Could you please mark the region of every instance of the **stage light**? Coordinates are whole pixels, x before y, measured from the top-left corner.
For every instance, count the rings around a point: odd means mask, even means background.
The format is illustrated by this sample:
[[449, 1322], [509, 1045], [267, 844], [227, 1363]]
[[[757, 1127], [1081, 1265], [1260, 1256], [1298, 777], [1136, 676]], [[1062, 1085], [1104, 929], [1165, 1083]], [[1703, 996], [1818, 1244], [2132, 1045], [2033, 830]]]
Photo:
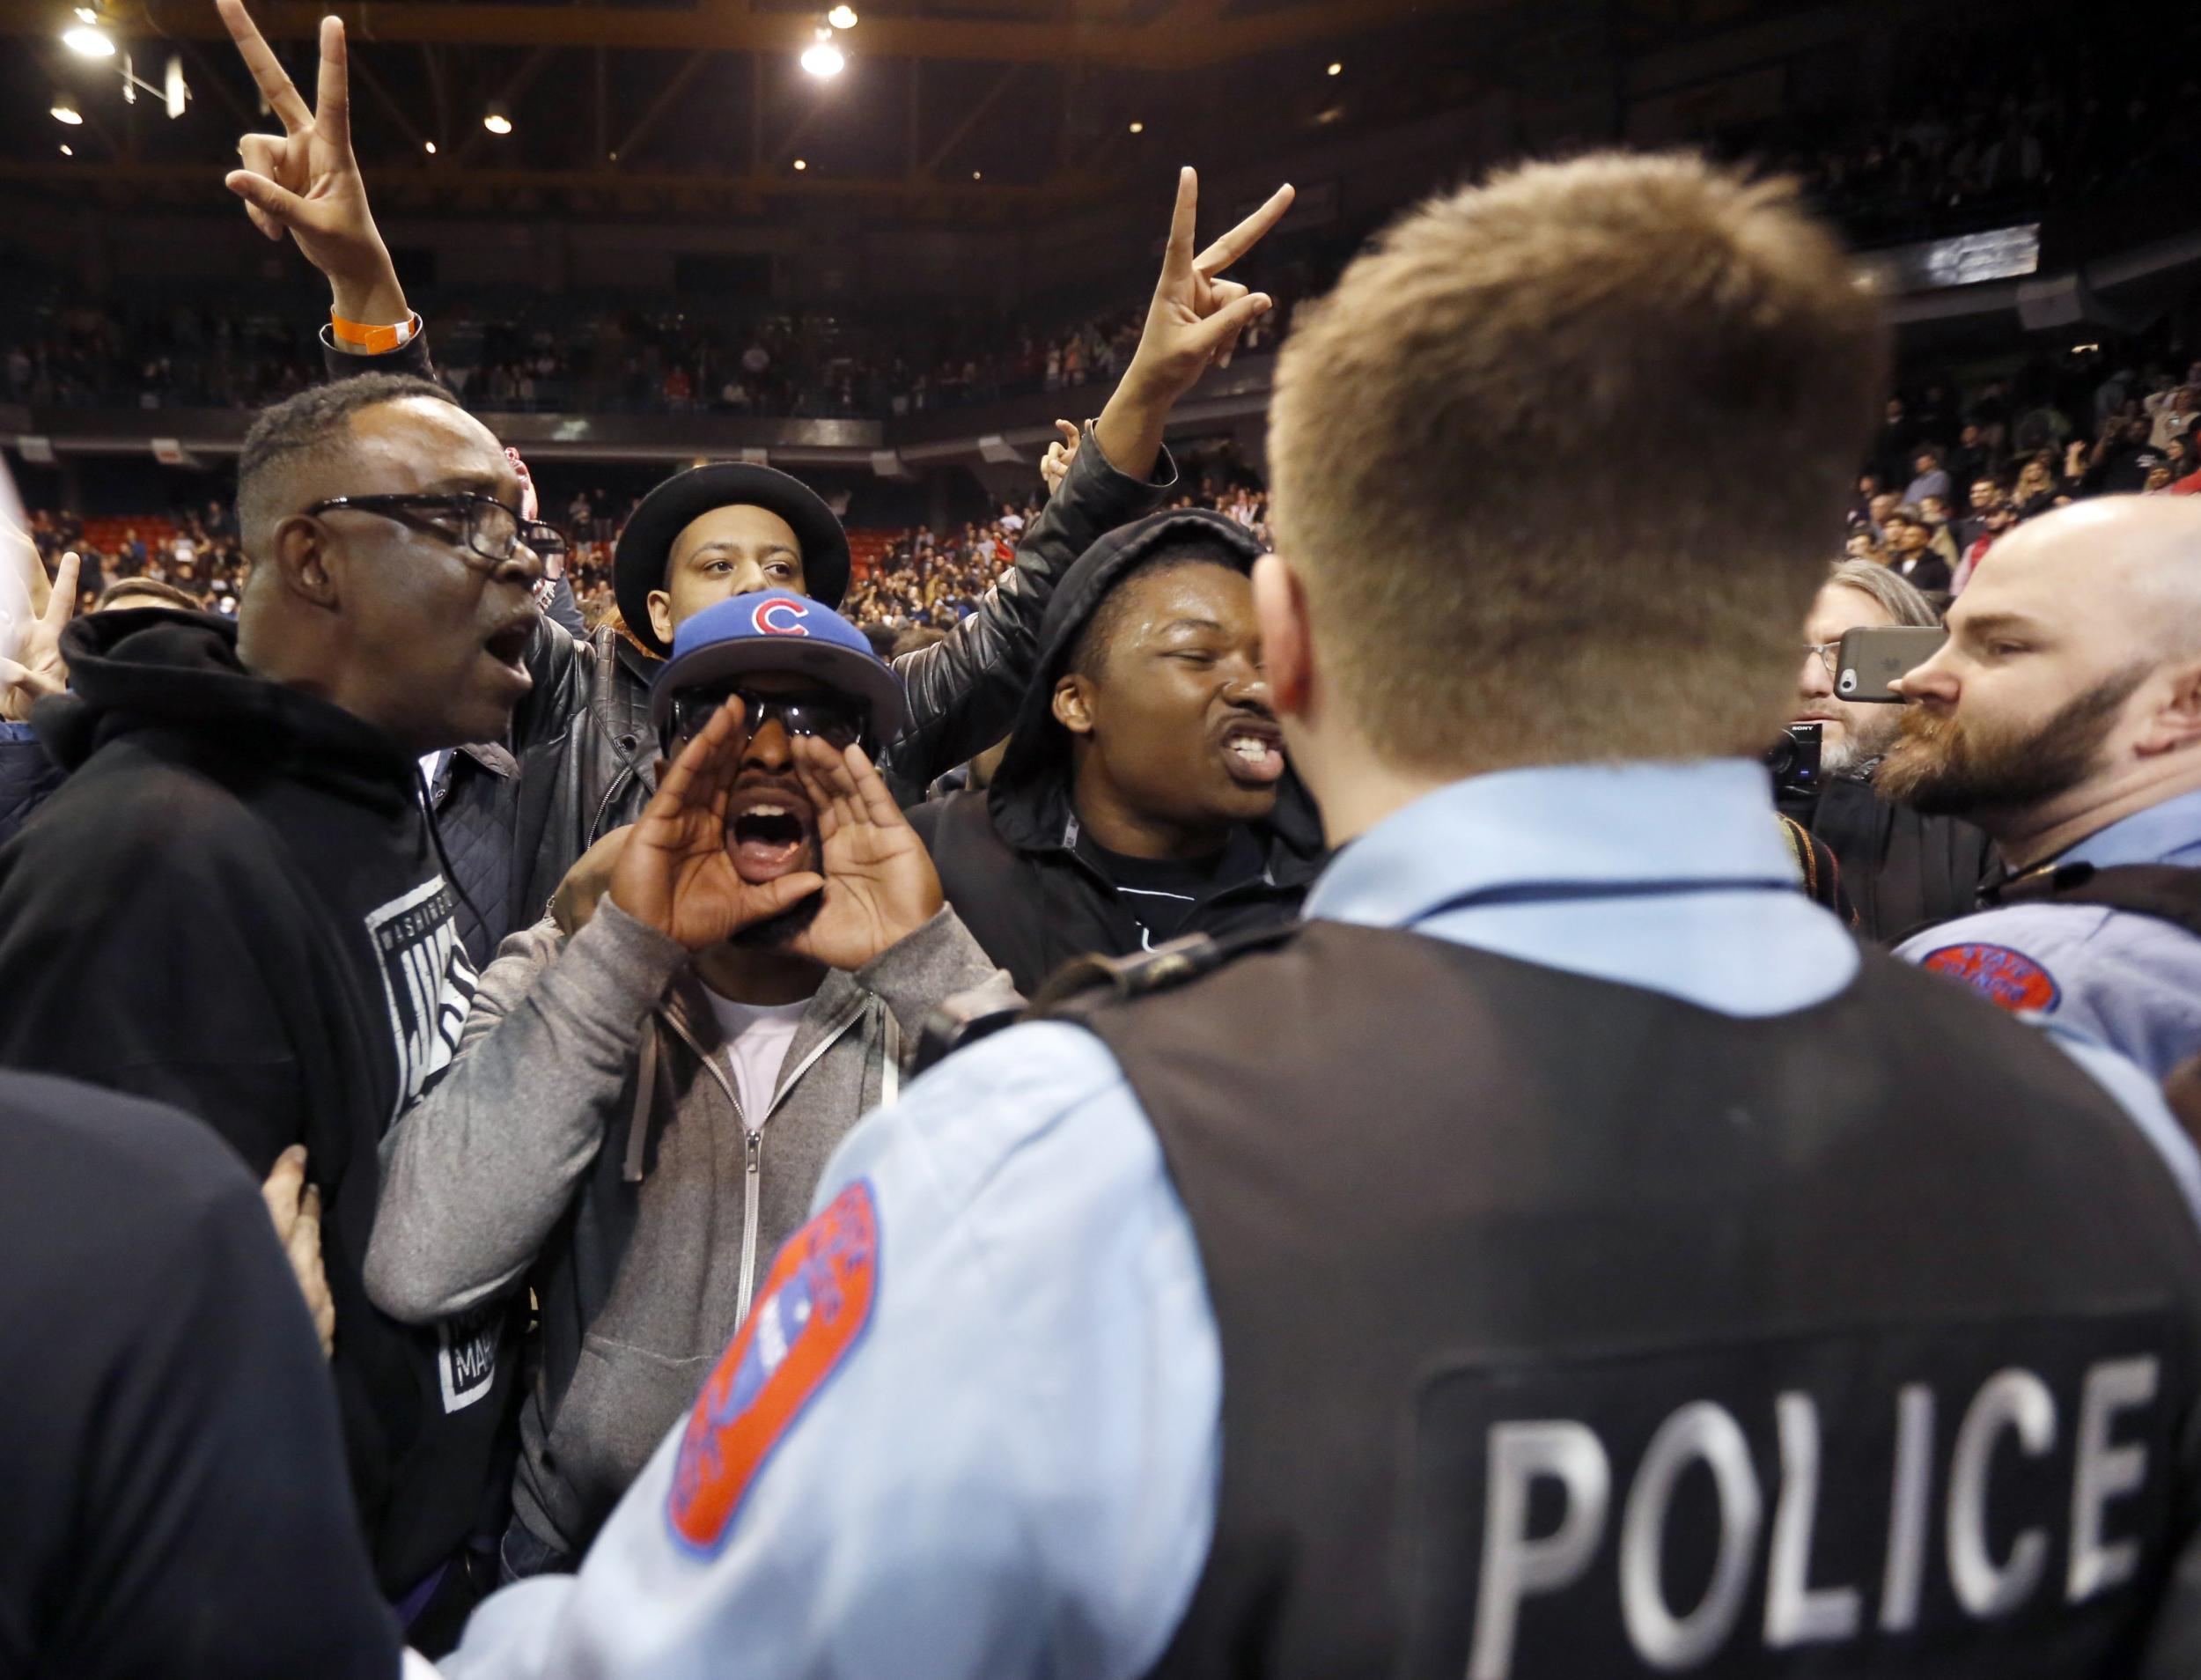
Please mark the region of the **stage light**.
[[436, 143], [431, 140], [424, 141], [424, 151], [426, 154], [432, 157], [438, 154], [438, 148]]
[[1333, 77], [1341, 75], [1343, 68], [1341, 62], [1333, 62], [1328, 66], [1327, 74]]
[[802, 69], [813, 77], [822, 79], [829, 78], [839, 74], [845, 66], [845, 57], [838, 48], [828, 42], [820, 42], [809, 47], [800, 56], [799, 62]]
[[1129, 132], [1135, 136], [1143, 134], [1145, 128], [1143, 122], [1137, 121], [1132, 121], [1129, 125]]
[[491, 134], [501, 136], [510, 135], [514, 129], [507, 107], [500, 102], [490, 104], [482, 120], [484, 128]]
[[86, 57], [107, 58], [115, 55], [116, 48], [113, 41], [96, 27], [82, 26], [68, 30], [63, 36], [63, 43], [75, 52]]
[[84, 118], [72, 95], [56, 90], [53, 96], [50, 113], [56, 121], [70, 126], [82, 125]]
[[843, 4], [835, 6], [827, 15], [827, 21], [833, 27], [839, 30], [852, 29], [858, 23], [858, 16], [850, 5]]
[[799, 158], [793, 160], [792, 168], [797, 172], [805, 172], [807, 167], [806, 160]]

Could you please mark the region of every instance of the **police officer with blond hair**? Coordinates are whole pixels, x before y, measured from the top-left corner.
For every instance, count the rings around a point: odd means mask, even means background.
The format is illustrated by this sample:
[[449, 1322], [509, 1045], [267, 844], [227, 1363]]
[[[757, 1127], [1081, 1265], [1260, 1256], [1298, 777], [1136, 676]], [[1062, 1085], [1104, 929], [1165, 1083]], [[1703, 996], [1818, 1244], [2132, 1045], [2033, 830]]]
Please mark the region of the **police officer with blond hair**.
[[1798, 626], [1887, 371], [1879, 306], [1788, 191], [1680, 158], [1607, 155], [1525, 168], [1416, 210], [1357, 261], [1284, 349], [1269, 437], [1277, 549], [1254, 579], [1268, 686], [1337, 851], [1296, 929], [1163, 949], [1054, 984], [1037, 1020], [956, 1053], [845, 1142], [740, 1334], [573, 1577], [525, 1586], [481, 1609], [452, 1668], [459, 1676], [701, 1675], [1607, 1676], [1671, 1673], [2060, 1676], [2193, 1673], [2184, 1551], [2201, 1511], [2193, 1418], [2201, 1321], [2201, 1168], [2151, 1090], [2128, 1066], [1858, 946], [1797, 888], [1756, 755], [1793, 692]]

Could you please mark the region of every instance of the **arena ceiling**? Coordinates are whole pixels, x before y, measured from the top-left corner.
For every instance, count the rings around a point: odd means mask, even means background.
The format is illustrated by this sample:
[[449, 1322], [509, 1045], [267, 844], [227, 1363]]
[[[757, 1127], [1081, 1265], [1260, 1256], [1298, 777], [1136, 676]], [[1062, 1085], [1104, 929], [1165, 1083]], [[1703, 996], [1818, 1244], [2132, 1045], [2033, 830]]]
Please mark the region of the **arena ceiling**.
[[[354, 138], [380, 205], [411, 213], [784, 214], [789, 202], [924, 219], [998, 221], [1094, 201], [1183, 159], [1226, 166], [1310, 140], [1458, 106], [1498, 81], [1518, 54], [1542, 60], [1571, 30], [1652, 39], [1670, 27], [1754, 9], [1750, 0], [852, 0], [858, 20], [834, 35], [847, 67], [822, 80], [798, 66], [833, 0], [574, 0], [574, 4], [512, 4], [506, 0], [261, 0], [252, 11], [303, 87], [310, 88], [318, 19], [329, 10], [345, 18], [352, 45]], [[272, 127], [210, 0], [92, 0], [90, 8], [139, 78], [158, 88], [174, 58], [191, 95], [173, 121], [152, 92], [124, 100], [121, 57], [91, 61], [61, 44], [78, 10], [66, 0], [0, 0], [0, 38], [13, 38], [0, 72], [0, 181], [73, 202], [202, 203], [247, 129]], [[509, 114], [510, 134], [482, 127], [492, 105]], [[48, 112], [70, 103], [85, 121], [65, 128]]]

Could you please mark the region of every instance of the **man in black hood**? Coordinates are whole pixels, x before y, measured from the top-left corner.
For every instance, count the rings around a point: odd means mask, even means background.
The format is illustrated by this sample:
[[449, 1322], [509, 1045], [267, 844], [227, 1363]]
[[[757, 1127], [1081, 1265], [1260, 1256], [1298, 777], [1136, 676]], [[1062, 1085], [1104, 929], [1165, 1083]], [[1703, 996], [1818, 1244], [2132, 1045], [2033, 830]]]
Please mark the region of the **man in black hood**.
[[1229, 519], [1203, 510], [1154, 514], [1101, 538], [1068, 571], [1045, 616], [1041, 663], [991, 786], [920, 807], [911, 822], [931, 851], [948, 899], [983, 947], [1028, 996], [1060, 963], [1083, 954], [1123, 955], [1189, 932], [1216, 933], [1293, 916], [1324, 858], [1318, 813], [1285, 759], [1262, 668], [1248, 576], [1262, 546]]
[[369, 1305], [361, 1275], [379, 1191], [377, 1146], [390, 1124], [448, 1064], [475, 987], [436, 836], [423, 809], [419, 756], [501, 734], [530, 682], [521, 655], [539, 618], [532, 592], [541, 574], [512, 468], [495, 439], [436, 385], [372, 375], [303, 393], [259, 416], [239, 461], [239, 516], [254, 566], [238, 623], [155, 608], [89, 615], [63, 633], [71, 690], [38, 702], [33, 726], [69, 778], [0, 852], [0, 1065], [59, 1073], [177, 1105], [209, 1123], [262, 1178], [286, 1146], [303, 1142], [324, 1204], [323, 1254], [337, 1321], [333, 1363], [352, 1480], [382, 1588], [404, 1613], [423, 1610], [478, 1516], [509, 1374], [500, 1318], [408, 1328]]

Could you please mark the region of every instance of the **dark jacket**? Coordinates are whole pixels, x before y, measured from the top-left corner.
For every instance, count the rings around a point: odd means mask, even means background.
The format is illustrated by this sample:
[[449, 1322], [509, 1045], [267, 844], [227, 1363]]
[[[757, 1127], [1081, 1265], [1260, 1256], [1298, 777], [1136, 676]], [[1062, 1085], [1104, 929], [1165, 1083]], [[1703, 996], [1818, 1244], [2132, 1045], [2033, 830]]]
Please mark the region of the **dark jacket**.
[[[659, 662], [612, 623], [581, 641], [546, 621], [531, 641], [526, 661], [536, 685], [516, 715], [510, 745], [520, 765], [519, 793], [512, 814], [512, 927], [532, 925], [580, 854], [604, 834], [636, 821], [654, 791], [655, 735], [650, 721], [649, 688]], [[914, 805], [934, 777], [999, 741], [1013, 723], [1040, 647], [1042, 619], [1059, 580], [1072, 561], [1107, 531], [1153, 508], [1175, 484], [1175, 470], [1165, 453], [1155, 479], [1141, 482], [1114, 470], [1089, 428], [1070, 474], [1023, 536], [1014, 565], [942, 642], [894, 661], [909, 702], [904, 731], [881, 755], [879, 768], [902, 803]], [[434, 376], [423, 334], [401, 351], [372, 358], [372, 371]], [[325, 358], [333, 379], [366, 371], [364, 358], [337, 350], [324, 333]], [[476, 777], [452, 799], [496, 799], [502, 791]], [[438, 811], [446, 827], [467, 822], [472, 813]]]
[[384, 733], [324, 700], [253, 675], [237, 659], [235, 626], [209, 616], [155, 608], [110, 612], [77, 621], [63, 634], [71, 692], [39, 702], [33, 724], [69, 778], [0, 854], [0, 1065], [70, 1076], [174, 1104], [204, 1119], [263, 1177], [283, 1148], [301, 1142], [324, 1201], [323, 1256], [338, 1323], [334, 1367], [354, 1490], [384, 1590], [399, 1595], [450, 1557], [474, 1522], [511, 1368], [495, 1322], [412, 1329], [373, 1309], [364, 1289], [364, 1264], [379, 1195], [378, 1144], [394, 1118], [449, 1062], [476, 979], [455, 932], [454, 905], [418, 798], [416, 765]]
[[1979, 888], [1996, 861], [1991, 842], [1983, 831], [1954, 818], [1925, 815], [1881, 798], [1866, 777], [1837, 775], [1827, 777], [1815, 799], [1805, 807], [1782, 806], [1831, 851], [1840, 866], [1842, 887], [1856, 910], [1860, 937], [1890, 946], [1914, 930], [1973, 912]]
[[33, 809], [60, 785], [63, 774], [51, 761], [27, 726], [0, 722], [0, 844], [11, 838]]
[[203, 1125], [173, 1109], [53, 1078], [0, 1073], [0, 1315], [9, 1381], [0, 1394], [0, 1486], [6, 1489], [7, 1544], [0, 1547], [0, 1672], [116, 1680], [158, 1675], [237, 1680], [396, 1680], [401, 1645], [350, 1514], [335, 1399], [313, 1330], [254, 1183]]
[[[1203, 537], [1230, 539], [1217, 515], [1155, 515], [1093, 542], [1065, 576], [1046, 615], [1042, 653], [1005, 754], [990, 787], [926, 803], [909, 814], [912, 824], [931, 851], [948, 899], [981, 946], [1028, 997], [1062, 963], [1084, 954], [1125, 955], [1151, 947], [1144, 925], [1115, 885], [1078, 850], [1080, 826], [1072, 801], [1067, 734], [1052, 718], [1051, 695], [1081, 632], [1116, 582], [1187, 521], [1198, 523]], [[1287, 770], [1270, 817], [1249, 827], [1253, 866], [1243, 878], [1202, 902], [1177, 932], [1218, 934], [1293, 917], [1326, 858], [1318, 812], [1296, 775]], [[1240, 534], [1249, 566], [1260, 546]]]

